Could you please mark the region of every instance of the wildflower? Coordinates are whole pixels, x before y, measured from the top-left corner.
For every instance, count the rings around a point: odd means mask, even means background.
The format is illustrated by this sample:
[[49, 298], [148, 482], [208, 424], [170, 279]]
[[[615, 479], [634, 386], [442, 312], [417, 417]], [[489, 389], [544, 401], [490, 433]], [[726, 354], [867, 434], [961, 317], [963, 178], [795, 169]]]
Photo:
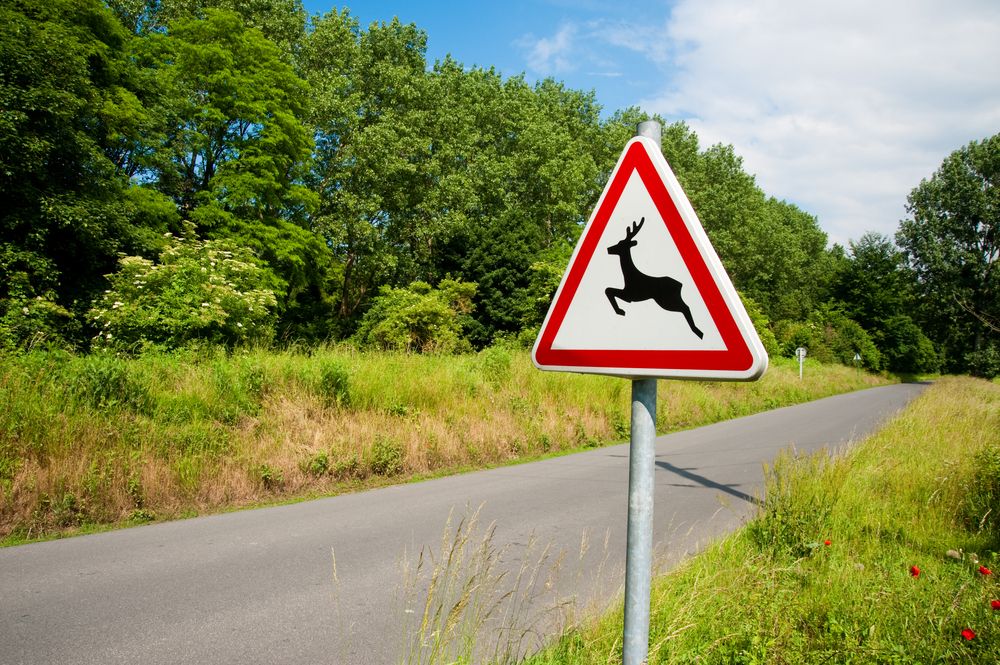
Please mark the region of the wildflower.
[[970, 641], [976, 637], [976, 633], [970, 628], [966, 628], [961, 631], [961, 635], [965, 640]]
[[22, 313], [25, 315], [29, 314], [29, 308], [27, 307], [23, 307], [22, 309]]
[[918, 566], [915, 565], [911, 566], [910, 571], [911, 576], [915, 577], [919, 577], [920, 573], [920, 570]]
[[202, 302], [201, 305], [201, 307], [205, 308], [210, 306], [211, 305], [207, 302]]
[[831, 544], [831, 540], [828, 539], [824, 541], [824, 545], [826, 546], [830, 546]]
[[991, 608], [994, 610], [1000, 610], [1000, 600], [991, 600]]
[[242, 328], [243, 326], [243, 324], [238, 322], [236, 323], [237, 327]]
[[978, 570], [980, 574], [984, 575], [985, 576], [992, 575], [992, 571], [988, 568], [984, 566], [980, 566]]

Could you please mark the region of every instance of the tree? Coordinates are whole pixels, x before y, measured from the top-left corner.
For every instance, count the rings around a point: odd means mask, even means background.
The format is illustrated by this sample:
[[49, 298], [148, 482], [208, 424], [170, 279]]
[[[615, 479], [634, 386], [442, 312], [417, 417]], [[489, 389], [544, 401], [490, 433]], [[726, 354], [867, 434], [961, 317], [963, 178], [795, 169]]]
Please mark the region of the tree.
[[908, 218], [901, 222], [895, 238], [916, 278], [916, 286], [921, 302], [919, 313], [921, 326], [943, 350], [947, 370], [964, 372], [972, 365], [981, 366], [976, 354], [996, 354], [1000, 338], [1000, 270], [996, 267], [1000, 253], [1000, 138], [1000, 134], [980, 141], [974, 141], [950, 154], [935, 173], [912, 190], [907, 201]]
[[917, 373], [936, 371], [939, 365], [937, 354], [932, 343], [910, 316], [916, 304], [913, 292], [913, 276], [906, 267], [903, 254], [888, 237], [872, 232], [863, 235], [859, 241], [849, 243], [849, 254], [840, 266], [833, 283], [833, 295], [848, 316], [870, 333], [876, 345], [882, 353], [885, 367], [894, 372]]
[[316, 195], [304, 184], [313, 142], [305, 123], [308, 99], [306, 84], [283, 58], [280, 50], [256, 29], [248, 28], [236, 13], [205, 9], [204, 18], [178, 19], [169, 25], [169, 32], [149, 34], [141, 61], [152, 70], [164, 91], [165, 142], [152, 161], [147, 177], [154, 180], [158, 189], [172, 198], [183, 216], [195, 223], [199, 238], [228, 238], [253, 250], [283, 282], [279, 299], [285, 333], [300, 334], [309, 327], [308, 336], [323, 335], [315, 324], [324, 318], [330, 254], [310, 227], [310, 214], [316, 204]]
[[118, 271], [109, 276], [111, 288], [96, 300], [88, 315], [97, 331], [93, 341], [93, 348], [136, 351], [149, 347], [174, 349], [196, 341], [232, 347], [252, 343], [269, 343], [274, 335], [276, 300], [273, 291], [261, 287], [268, 282], [269, 275], [250, 250], [225, 241], [202, 241], [171, 236], [156, 262], [137, 256], [120, 258]]
[[[38, 2], [16, 0], [0, 6], [0, 201], [0, 316], [32, 310], [41, 301], [56, 319], [82, 312], [93, 295], [104, 287], [103, 275], [113, 269], [118, 252], [145, 253], [155, 251], [161, 235], [175, 221], [160, 207], [163, 201], [148, 192], [131, 192], [125, 174], [113, 157], [124, 136], [130, 135], [145, 113], [136, 92], [135, 67], [129, 56], [130, 38], [99, 0], [57, 0]], [[34, 333], [18, 321], [15, 344]]]

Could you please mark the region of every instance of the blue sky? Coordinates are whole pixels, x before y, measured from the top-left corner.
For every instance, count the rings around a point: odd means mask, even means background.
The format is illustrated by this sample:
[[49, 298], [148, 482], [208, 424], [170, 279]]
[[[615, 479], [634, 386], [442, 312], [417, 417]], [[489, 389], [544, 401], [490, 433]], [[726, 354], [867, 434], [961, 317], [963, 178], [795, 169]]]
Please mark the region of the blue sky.
[[356, 0], [352, 2], [305, 0], [306, 9], [316, 14], [347, 5], [363, 25], [395, 17], [415, 23], [428, 34], [428, 59], [432, 62], [449, 53], [465, 65], [494, 66], [505, 75], [525, 74], [531, 82], [549, 75], [577, 89], [593, 90], [607, 113], [632, 105], [690, 124], [706, 146], [719, 142], [732, 145], [767, 194], [794, 202], [815, 216], [832, 241], [844, 244], [870, 230], [892, 236], [904, 214], [905, 197], [922, 178], [929, 177], [949, 152], [971, 141], [1000, 133], [1000, 3], [993, 0], [812, 0], [690, 0], [623, 2], [595, 2], [591, 0], [509, 0], [502, 3]]

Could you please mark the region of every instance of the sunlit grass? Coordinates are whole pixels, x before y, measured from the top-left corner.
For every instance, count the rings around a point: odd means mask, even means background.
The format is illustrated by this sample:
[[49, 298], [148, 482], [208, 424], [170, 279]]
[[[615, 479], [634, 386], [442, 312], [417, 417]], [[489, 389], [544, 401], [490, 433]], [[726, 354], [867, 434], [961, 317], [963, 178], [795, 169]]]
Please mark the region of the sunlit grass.
[[[714, 544], [654, 583], [649, 663], [1000, 663], [1000, 612], [990, 605], [1000, 597], [996, 576], [982, 574], [980, 566], [1000, 571], [1000, 386], [979, 380], [943, 378], [884, 429], [842, 457], [784, 455], [769, 471], [767, 498], [756, 520], [739, 532]], [[621, 605], [601, 619], [566, 635], [549, 649], [527, 661], [534, 665], [621, 662]]]
[[[0, 536], [12, 542], [106, 524], [132, 524], [299, 497], [336, 493], [468, 469], [510, 463], [624, 440], [628, 437], [629, 381], [616, 378], [536, 371], [526, 352], [497, 348], [462, 356], [362, 353], [348, 346], [304, 351], [150, 355], [135, 359], [43, 353], [0, 359]], [[844, 367], [811, 364], [800, 382], [795, 362], [777, 360], [762, 381], [754, 384], [674, 382], [661, 386], [658, 425], [661, 433], [887, 382]]]

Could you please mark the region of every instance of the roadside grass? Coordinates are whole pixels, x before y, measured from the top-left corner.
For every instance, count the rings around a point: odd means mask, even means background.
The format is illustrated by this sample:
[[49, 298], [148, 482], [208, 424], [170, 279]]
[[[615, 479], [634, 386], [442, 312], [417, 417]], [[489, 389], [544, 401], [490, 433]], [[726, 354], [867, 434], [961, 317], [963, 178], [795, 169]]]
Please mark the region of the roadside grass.
[[[536, 371], [526, 352], [496, 347], [465, 356], [362, 353], [347, 346], [305, 351], [252, 351], [231, 355], [210, 352], [149, 355], [133, 359], [48, 353], [0, 358], [0, 544], [8, 545], [43, 538], [345, 492], [477, 468], [520, 462], [625, 440], [628, 436], [629, 382], [621, 379]], [[805, 378], [799, 381], [796, 362], [777, 359], [763, 380], [754, 384], [673, 382], [660, 391], [659, 431], [671, 431], [889, 382], [886, 378], [856, 373], [852, 368], [807, 363]]]
[[[842, 455], [782, 456], [768, 470], [767, 495], [756, 519], [736, 533], [712, 545], [654, 582], [649, 663], [894, 663], [1000, 663], [1000, 608], [1000, 583], [1000, 384], [966, 378], [943, 378], [886, 427]], [[620, 602], [615, 610], [573, 630], [526, 662], [531, 665], [621, 663], [622, 614]]]

